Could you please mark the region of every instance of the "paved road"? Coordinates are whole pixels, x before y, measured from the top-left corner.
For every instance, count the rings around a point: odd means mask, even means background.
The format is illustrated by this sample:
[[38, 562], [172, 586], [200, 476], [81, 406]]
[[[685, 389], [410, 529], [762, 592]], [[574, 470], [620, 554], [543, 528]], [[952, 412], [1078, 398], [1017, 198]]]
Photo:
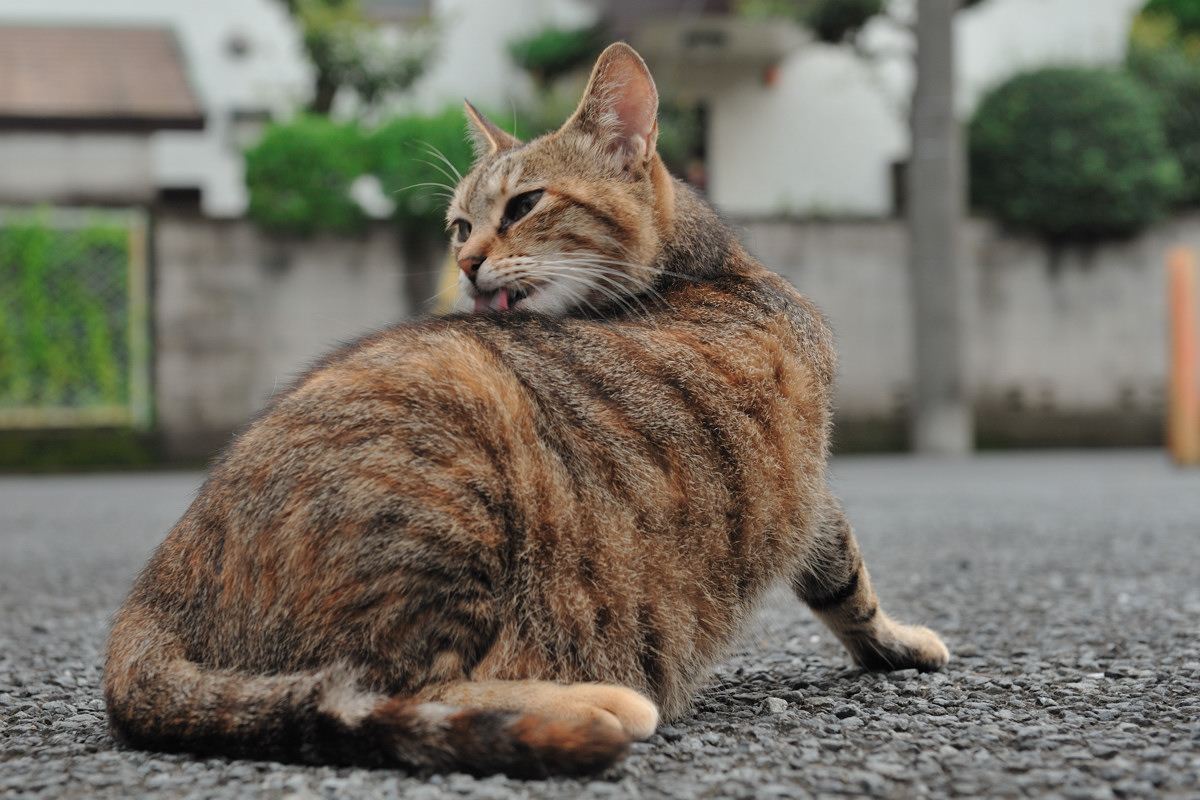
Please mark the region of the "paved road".
[[1158, 452], [995, 454], [957, 462], [895, 457], [845, 458], [834, 462], [835, 487], [845, 502], [881, 594], [894, 615], [932, 625], [943, 633], [954, 655], [947, 673], [868, 675], [853, 672], [830, 637], [784, 594], [773, 598], [742, 650], [717, 672], [690, 717], [661, 731], [604, 780], [527, 783], [453, 775], [424, 779], [393, 772], [205, 760], [127, 751], [114, 744], [105, 731], [99, 691], [101, 650], [107, 622], [145, 557], [189, 502], [201, 476], [193, 474], [0, 478], [0, 797], [327, 798], [540, 798], [1007, 797], [1118, 798], [1200, 797], [1200, 470], [1175, 471]]

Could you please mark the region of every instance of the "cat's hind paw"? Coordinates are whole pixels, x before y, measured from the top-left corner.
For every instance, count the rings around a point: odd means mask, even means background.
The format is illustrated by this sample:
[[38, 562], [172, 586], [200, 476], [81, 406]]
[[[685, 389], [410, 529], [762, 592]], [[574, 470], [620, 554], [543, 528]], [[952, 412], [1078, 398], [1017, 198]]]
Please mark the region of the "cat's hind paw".
[[657, 728], [659, 714], [655, 704], [637, 691], [620, 686], [591, 683], [582, 683], [560, 687], [563, 694], [562, 703], [557, 712], [569, 718], [601, 718], [611, 720], [632, 740], [639, 741], [650, 737]]

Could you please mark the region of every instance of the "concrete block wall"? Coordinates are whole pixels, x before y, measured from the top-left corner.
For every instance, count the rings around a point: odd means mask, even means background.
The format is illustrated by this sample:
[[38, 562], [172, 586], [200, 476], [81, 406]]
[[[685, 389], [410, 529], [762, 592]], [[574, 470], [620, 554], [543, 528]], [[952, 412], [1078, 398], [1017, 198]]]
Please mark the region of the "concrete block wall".
[[[1135, 239], [1092, 247], [1052, 248], [1037, 240], [1012, 236], [987, 223], [972, 222], [964, 230], [965, 280], [963, 302], [969, 323], [968, 366], [980, 439], [984, 444], [1150, 444], [1161, 440], [1166, 372], [1165, 251], [1176, 242], [1200, 246], [1200, 215], [1173, 220]], [[266, 236], [245, 221], [214, 221], [196, 216], [160, 214], [154, 224], [155, 389], [158, 427], [170, 456], [194, 458], [213, 455], [269, 398], [323, 352], [362, 333], [404, 318], [413, 312], [405, 277], [407, 256], [394, 230], [383, 224], [357, 240], [283, 240]], [[837, 444], [846, 449], [903, 447], [912, 373], [911, 325], [903, 223], [896, 221], [842, 222], [754, 220], [740, 223], [749, 249], [815, 301], [829, 317], [838, 341]], [[441, 269], [438, 250], [406, 267], [409, 275]]]
[[[1167, 367], [1165, 253], [1175, 243], [1200, 247], [1200, 216], [1175, 219], [1132, 239], [1091, 246], [1054, 247], [1037, 239], [1014, 236], [987, 222], [971, 221], [963, 231], [965, 281], [962, 300], [967, 322], [967, 376], [975, 398], [977, 429], [984, 444], [1152, 444], [1161, 438]], [[850, 445], [891, 447], [901, 445], [914, 368], [904, 226], [900, 221], [840, 222], [794, 221], [755, 221], [742, 224], [748, 247], [768, 265], [786, 277], [825, 311], [835, 331], [840, 357], [837, 397], [838, 416]]]
[[153, 232], [155, 393], [157, 425], [169, 455], [180, 459], [210, 456], [282, 387], [328, 350], [361, 334], [407, 317], [412, 311], [404, 286], [404, 260], [401, 244], [393, 228], [381, 224], [359, 239], [283, 239], [266, 236], [248, 222], [166, 214], [157, 216]]

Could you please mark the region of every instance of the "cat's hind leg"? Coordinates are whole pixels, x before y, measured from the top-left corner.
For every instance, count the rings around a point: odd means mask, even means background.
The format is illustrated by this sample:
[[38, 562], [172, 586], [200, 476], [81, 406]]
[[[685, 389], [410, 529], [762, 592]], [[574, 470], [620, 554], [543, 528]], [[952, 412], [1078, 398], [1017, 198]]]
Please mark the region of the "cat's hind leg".
[[881, 608], [850, 526], [838, 504], [830, 498], [826, 516], [809, 551], [809, 556], [791, 581], [796, 594], [834, 634], [846, 648], [857, 665], [865, 669], [882, 671], [915, 668], [922, 671], [937, 671], [948, 662], [949, 652], [937, 634], [925, 627], [900, 624], [888, 617]]
[[428, 687], [420, 693], [420, 699], [466, 708], [507, 710], [578, 723], [597, 723], [633, 740], [644, 740], [653, 734], [658, 722], [658, 710], [652, 701], [632, 689], [614, 685], [594, 683], [561, 684], [537, 680], [463, 680]]

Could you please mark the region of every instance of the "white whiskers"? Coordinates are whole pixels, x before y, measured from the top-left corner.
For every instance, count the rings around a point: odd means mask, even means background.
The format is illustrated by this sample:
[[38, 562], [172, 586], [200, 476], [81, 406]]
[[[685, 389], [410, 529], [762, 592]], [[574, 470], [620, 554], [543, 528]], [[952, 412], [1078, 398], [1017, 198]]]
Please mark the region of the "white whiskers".
[[573, 308], [587, 308], [599, 315], [604, 305], [612, 305], [631, 315], [649, 315], [650, 309], [647, 303], [666, 302], [665, 297], [651, 285], [659, 271], [652, 267], [594, 254], [566, 252], [545, 255], [516, 257], [505, 259], [495, 265], [497, 278], [506, 286], [530, 293], [534, 300], [529, 310], [563, 313]]

